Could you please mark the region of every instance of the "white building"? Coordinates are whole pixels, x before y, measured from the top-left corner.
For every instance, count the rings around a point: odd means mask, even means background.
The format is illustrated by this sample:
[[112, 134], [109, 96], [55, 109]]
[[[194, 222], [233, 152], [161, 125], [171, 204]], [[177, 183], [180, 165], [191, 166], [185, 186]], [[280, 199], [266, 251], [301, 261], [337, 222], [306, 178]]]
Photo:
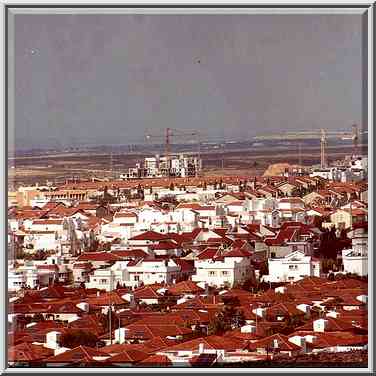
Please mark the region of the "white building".
[[129, 262], [127, 266], [127, 270], [129, 274], [129, 285], [135, 285], [141, 282], [146, 285], [150, 284], [159, 283], [165, 283], [169, 284], [172, 283], [179, 277], [181, 269], [179, 265], [174, 262], [171, 258], [170, 260], [142, 260], [134, 262]]
[[264, 280], [270, 282], [294, 282], [304, 278], [305, 276], [312, 277], [310, 276], [320, 277], [320, 261], [299, 251], [295, 251], [281, 258], [271, 258], [268, 260], [269, 272], [269, 276], [264, 276]]
[[127, 287], [135, 288], [143, 284], [146, 285], [157, 283], [164, 283], [169, 284], [174, 282], [180, 274], [180, 266], [176, 264], [173, 260], [140, 260], [136, 261], [119, 261], [117, 262], [109, 268], [96, 269], [93, 274], [89, 276], [89, 282], [85, 283], [87, 288], [96, 288], [108, 291], [115, 289], [118, 283]]
[[[251, 263], [250, 255], [245, 251], [238, 249], [234, 249], [221, 256], [215, 256], [215, 254], [210, 254], [210, 250], [202, 252], [194, 262], [196, 270], [196, 274], [192, 276], [192, 281], [197, 282], [199, 286], [204, 288], [206, 284], [217, 287], [231, 287], [238, 283], [242, 283], [253, 276], [253, 270]], [[208, 253], [207, 257], [203, 254]]]
[[[107, 268], [105, 269], [99, 269], [95, 270], [93, 274], [89, 276], [89, 281], [85, 285], [86, 288], [93, 288], [102, 289], [107, 291], [111, 291], [116, 288], [117, 282], [119, 279], [119, 273], [117, 276], [111, 268]], [[123, 280], [121, 277], [120, 279], [121, 283]]]
[[27, 231], [24, 240], [24, 246], [32, 246], [34, 250], [55, 250], [59, 247], [60, 243], [58, 236], [56, 231], [50, 230], [52, 231]]
[[351, 249], [343, 249], [342, 254], [343, 269], [345, 273], [352, 273], [357, 274], [360, 276], [364, 276], [368, 275], [368, 227], [360, 227], [352, 230], [348, 235], [352, 240], [352, 245]]
[[169, 176], [183, 177], [196, 176], [201, 170], [202, 166], [202, 162], [200, 158], [194, 156], [190, 156], [182, 154], [177, 155], [170, 155], [168, 160], [166, 156], [158, 156], [145, 158], [143, 163], [137, 163], [135, 168], [129, 168], [128, 173], [120, 175], [120, 178], [124, 180], [138, 178], [151, 178]]

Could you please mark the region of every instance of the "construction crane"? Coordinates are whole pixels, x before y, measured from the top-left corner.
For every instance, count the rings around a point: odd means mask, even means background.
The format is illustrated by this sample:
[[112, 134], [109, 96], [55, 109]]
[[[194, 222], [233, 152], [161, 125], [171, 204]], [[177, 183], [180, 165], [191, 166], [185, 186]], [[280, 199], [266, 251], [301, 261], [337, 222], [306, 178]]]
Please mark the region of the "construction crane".
[[357, 156], [358, 154], [358, 143], [359, 137], [358, 126], [355, 124], [353, 124], [352, 127], [352, 132], [353, 150], [353, 157]]
[[[254, 136], [253, 139], [254, 141], [275, 140], [294, 140], [315, 139], [321, 133], [320, 130], [314, 130], [310, 131], [290, 131], [278, 134], [274, 134]], [[354, 135], [354, 131], [356, 130], [355, 134], [359, 136], [368, 132], [362, 131], [358, 131], [357, 125], [353, 125], [352, 132], [346, 131], [335, 131], [327, 130], [325, 131], [327, 139], [331, 138], [335, 139], [339, 138], [343, 140], [353, 140]]]
[[199, 132], [195, 130], [185, 131], [178, 130], [170, 128], [166, 128], [164, 134], [158, 134], [148, 133], [146, 134], [146, 138], [147, 140], [154, 139], [164, 139], [165, 143], [165, 154], [167, 167], [169, 168], [171, 152], [171, 142], [172, 138], [182, 138], [192, 136], [197, 136], [198, 148], [198, 157], [200, 160], [200, 149]]
[[320, 152], [321, 169], [324, 169], [326, 166], [326, 159], [325, 148], [327, 144], [326, 135], [326, 133], [324, 129], [321, 129], [320, 149], [321, 153]]

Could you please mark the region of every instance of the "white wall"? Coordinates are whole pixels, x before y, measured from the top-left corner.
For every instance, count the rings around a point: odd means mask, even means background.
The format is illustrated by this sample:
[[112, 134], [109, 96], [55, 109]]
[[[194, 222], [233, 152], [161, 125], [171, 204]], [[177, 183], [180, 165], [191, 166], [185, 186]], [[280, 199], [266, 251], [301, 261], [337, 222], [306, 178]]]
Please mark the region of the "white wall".
[[192, 281], [203, 284], [207, 283], [211, 286], [222, 287], [226, 285], [232, 286], [236, 283], [244, 281], [251, 276], [251, 271], [250, 260], [246, 258], [229, 257], [224, 259], [224, 261], [202, 260], [195, 260], [196, 273], [192, 277]]
[[268, 260], [269, 270], [269, 274], [267, 278], [269, 282], [282, 282], [297, 281], [301, 279], [305, 276], [320, 276], [320, 268], [319, 263], [313, 262], [312, 261], [310, 256], [305, 256], [299, 252], [294, 252], [282, 258], [274, 258]]

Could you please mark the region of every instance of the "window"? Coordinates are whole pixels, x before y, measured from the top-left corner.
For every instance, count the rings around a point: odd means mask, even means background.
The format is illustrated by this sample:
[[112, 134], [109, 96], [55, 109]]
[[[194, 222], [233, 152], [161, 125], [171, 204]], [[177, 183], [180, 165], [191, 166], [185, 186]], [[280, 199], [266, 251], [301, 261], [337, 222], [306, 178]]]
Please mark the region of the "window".
[[216, 272], [214, 271], [209, 271], [208, 275], [209, 273], [209, 276], [215, 276], [216, 274]]
[[222, 271], [222, 274], [223, 276], [227, 276], [229, 274], [228, 271]]
[[107, 279], [101, 279], [100, 282], [102, 284], [106, 284], [107, 283]]

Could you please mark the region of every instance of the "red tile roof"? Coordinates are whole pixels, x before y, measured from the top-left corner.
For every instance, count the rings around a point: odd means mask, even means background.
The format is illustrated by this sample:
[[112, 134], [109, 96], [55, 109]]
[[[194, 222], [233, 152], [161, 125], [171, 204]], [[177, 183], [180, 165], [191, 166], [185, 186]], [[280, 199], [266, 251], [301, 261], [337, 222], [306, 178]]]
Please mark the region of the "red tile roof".
[[167, 367], [172, 365], [172, 362], [167, 356], [163, 355], [152, 355], [145, 359], [140, 362], [139, 364], [145, 367]]
[[129, 239], [130, 240], [141, 240], [146, 241], [144, 240], [157, 241], [165, 240], [169, 239], [167, 235], [164, 235], [160, 233], [153, 231], [147, 231], [143, 233], [135, 236]]
[[90, 297], [86, 299], [86, 302], [90, 304], [91, 305], [103, 306], [107, 306], [111, 303], [113, 305], [124, 305], [129, 303], [126, 300], [122, 299], [116, 291], [113, 291], [109, 292], [103, 293], [98, 296]]
[[119, 353], [105, 360], [106, 365], [107, 364], [112, 363], [125, 363], [134, 364], [139, 362], [143, 360], [149, 356], [150, 355], [146, 353], [135, 349], [133, 350], [129, 349], [131, 350], [126, 350]]
[[77, 259], [77, 261], [82, 261], [101, 262], [105, 262], [120, 261], [123, 259], [112, 252], [101, 251], [103, 252], [87, 252], [80, 255]]
[[195, 269], [194, 266], [194, 261], [192, 260], [187, 260], [179, 258], [177, 258], [173, 261], [179, 266], [182, 273], [191, 272], [193, 273]]
[[111, 251], [111, 253], [122, 259], [137, 259], [144, 258], [148, 257], [148, 253], [147, 253], [141, 249], [130, 249], [128, 250], [117, 250]]
[[204, 349], [219, 350], [233, 351], [242, 349], [243, 345], [243, 341], [232, 338], [221, 336], [212, 335], [207, 337], [202, 337], [180, 343], [176, 345], [170, 347], [164, 350], [164, 352], [172, 352], [185, 351], [189, 350], [193, 352], [194, 351], [198, 351], [200, 343], [204, 345]]
[[150, 324], [146, 325], [137, 323], [126, 326], [126, 338], [131, 339], [145, 340], [152, 339], [155, 337], [159, 337], [176, 336], [180, 335], [185, 336], [192, 334], [192, 330], [184, 327], [173, 324], [166, 323]]
[[62, 363], [87, 362], [95, 362], [95, 357], [108, 357], [107, 353], [85, 346], [80, 346], [57, 355], [46, 359], [45, 362], [48, 363]]
[[158, 289], [156, 289], [151, 286], [144, 286], [146, 287], [141, 287], [135, 290], [134, 291], [134, 297], [137, 299], [159, 299], [163, 296], [155, 291]]
[[[278, 333], [260, 340], [248, 344], [245, 348], [249, 350], [255, 350], [259, 348], [271, 350], [275, 349], [279, 351], [301, 351], [302, 349], [301, 347], [289, 341], [289, 338], [286, 336]], [[276, 343], [278, 343], [278, 347], [275, 347]]]
[[173, 295], [192, 294], [196, 294], [204, 292], [205, 290], [197, 285], [197, 284], [191, 281], [182, 281], [168, 288], [169, 293]]
[[161, 241], [157, 244], [152, 245], [150, 248], [153, 250], [174, 250], [180, 248], [178, 244], [176, 242], [169, 240], [167, 241]]
[[8, 352], [8, 361], [15, 362], [31, 362], [40, 361], [47, 357], [54, 355], [54, 351], [41, 346], [28, 343], [21, 343], [14, 346], [9, 347]]

